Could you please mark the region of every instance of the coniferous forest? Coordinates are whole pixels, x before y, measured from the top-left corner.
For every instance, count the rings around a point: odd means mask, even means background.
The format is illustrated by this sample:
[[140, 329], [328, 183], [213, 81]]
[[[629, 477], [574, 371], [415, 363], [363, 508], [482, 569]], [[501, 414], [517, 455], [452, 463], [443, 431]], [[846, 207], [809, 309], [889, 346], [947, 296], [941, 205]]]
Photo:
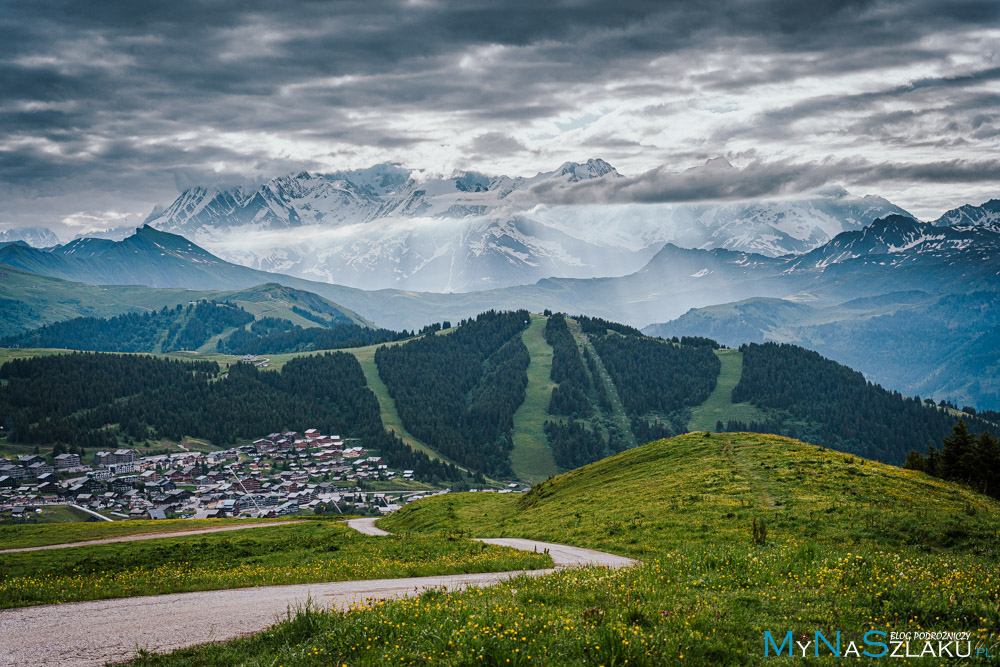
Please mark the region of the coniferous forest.
[[554, 313], [547, 321], [544, 331], [545, 338], [553, 350], [552, 366], [550, 378], [558, 385], [553, 389], [548, 410], [550, 414], [580, 418], [589, 416], [592, 411], [588, 395], [591, 385], [590, 379], [581, 359], [577, 345], [566, 323], [565, 317], [560, 313]]
[[[194, 436], [222, 446], [281, 428], [320, 428], [369, 438], [398, 466], [428, 470], [443, 480], [456, 473], [411, 451], [382, 428], [378, 405], [354, 356], [339, 354], [293, 359], [279, 373], [239, 364], [223, 369], [213, 362], [179, 362], [136, 356], [74, 354], [8, 362], [0, 371], [0, 423], [11, 443], [49, 444], [71, 450], [116, 447], [123, 443]], [[713, 340], [694, 336], [670, 341], [645, 337], [629, 327], [594, 318], [573, 319], [550, 313], [543, 334], [552, 351], [550, 378], [555, 385], [542, 408], [552, 417], [541, 425], [557, 466], [570, 470], [631, 446], [685, 432], [694, 407], [704, 402], [714, 388], [721, 366]], [[449, 321], [424, 327], [417, 338], [377, 349], [374, 362], [407, 429], [447, 457], [475, 471], [497, 476], [511, 475], [513, 417], [524, 401], [530, 355], [520, 337], [530, 319], [528, 312], [489, 312], [451, 328]], [[759, 410], [755, 419], [718, 421], [716, 430], [776, 433], [894, 464], [902, 464], [908, 453], [911, 466], [987, 488], [998, 486], [973, 470], [939, 467], [937, 447], [955, 422], [957, 407], [906, 397], [867, 382], [861, 374], [797, 346], [770, 344], [742, 346], [742, 372], [731, 401], [751, 404]], [[35, 330], [32, 344], [58, 346], [105, 344], [130, 350], [154, 346], [195, 347], [217, 332], [236, 326], [236, 331], [218, 343], [219, 350], [236, 354], [298, 352], [395, 342], [414, 334], [328, 321], [332, 328], [302, 328], [284, 319], [265, 317], [252, 321], [249, 313], [231, 304], [204, 301], [145, 314], [128, 314], [106, 320], [81, 318]], [[962, 408], [970, 429], [997, 433], [996, 414]], [[962, 459], [980, 461], [988, 454]]]
[[[729, 423], [726, 430], [758, 430], [791, 436], [816, 444], [901, 466], [910, 450], [921, 450], [937, 445], [955, 424], [955, 417], [944, 410], [869, 383], [862, 374], [803, 348], [787, 344], [764, 343], [741, 346], [743, 365], [741, 378], [732, 395], [733, 402], [749, 402], [768, 411], [771, 419], [761, 424]], [[976, 430], [988, 430], [990, 425], [972, 416]]]
[[145, 313], [128, 313], [107, 319], [83, 317], [55, 323], [21, 334], [0, 339], [0, 347], [35, 347], [114, 352], [163, 352], [175, 350], [195, 350], [210, 338], [232, 327], [239, 327], [253, 321], [253, 316], [241, 307], [219, 302], [200, 301], [196, 303]]
[[334, 353], [292, 359], [279, 371], [260, 370], [250, 364], [233, 364], [226, 371], [213, 362], [182, 362], [139, 356], [80, 353], [11, 361], [0, 367], [0, 378], [8, 381], [0, 390], [0, 419], [12, 442], [67, 445], [71, 448], [115, 448], [122, 438], [133, 443], [159, 438], [178, 440], [186, 436], [204, 438], [221, 447], [279, 430], [317, 428], [324, 432], [362, 438], [366, 447], [379, 450], [392, 467], [413, 469], [429, 479], [458, 480], [460, 471], [412, 450], [382, 426], [378, 402], [368, 387], [359, 363], [351, 354]]
[[606, 438], [599, 429], [589, 426], [585, 423], [570, 418], [567, 422], [545, 421], [544, 430], [549, 443], [553, 450], [553, 456], [558, 466], [567, 469], [573, 469], [601, 459], [609, 455], [622, 451], [627, 448], [627, 443], [612, 429]]
[[960, 419], [953, 427], [950, 436], [942, 439], [942, 448], [928, 447], [926, 454], [913, 450], [907, 455], [904, 467], [922, 471], [937, 477], [963, 483], [982, 493], [1000, 498], [1000, 441], [991, 433], [985, 430], [977, 434], [970, 433], [964, 419]]
[[624, 408], [630, 415], [639, 416], [652, 412], [672, 413], [685, 407], [702, 404], [714, 388], [722, 364], [709, 346], [691, 347], [640, 336], [624, 336], [613, 333], [602, 336], [592, 336], [592, 342], [617, 389]]
[[375, 359], [381, 379], [385, 382], [406, 428], [415, 436], [434, 445], [443, 454], [463, 465], [490, 474], [510, 474], [509, 453], [513, 446], [511, 435], [514, 413], [523, 401], [530, 358], [520, 336], [530, 318], [528, 311], [502, 312], [489, 311], [463, 323], [453, 333], [439, 334], [432, 329], [422, 337], [401, 345], [380, 347], [376, 352]]
[[405, 332], [363, 327], [353, 323], [332, 325], [332, 328], [316, 327], [303, 328], [284, 319], [272, 318], [262, 318], [253, 322], [249, 328], [240, 328], [218, 342], [217, 351], [233, 355], [256, 354], [276, 354], [360, 347], [398, 340], [410, 336]]

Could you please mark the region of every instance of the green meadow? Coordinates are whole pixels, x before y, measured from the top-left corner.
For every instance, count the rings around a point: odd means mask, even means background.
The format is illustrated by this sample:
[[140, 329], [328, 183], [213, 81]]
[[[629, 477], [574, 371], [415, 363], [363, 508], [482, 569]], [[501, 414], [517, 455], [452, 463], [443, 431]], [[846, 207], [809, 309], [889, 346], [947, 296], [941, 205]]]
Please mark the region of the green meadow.
[[975, 645], [990, 646], [1000, 641], [1000, 505], [961, 486], [774, 435], [694, 433], [640, 447], [546, 481], [525, 495], [449, 494], [414, 503], [379, 522], [382, 527], [411, 538], [431, 536], [529, 537], [599, 549], [638, 558], [642, 565], [617, 571], [594, 568], [567, 570], [537, 579], [521, 578], [489, 589], [460, 593], [431, 592], [414, 599], [364, 604], [342, 613], [305, 610], [253, 637], [161, 655], [142, 655], [134, 664], [157, 665], [479, 664], [716, 665], [790, 664], [801, 659], [764, 657], [764, 634], [827, 632], [969, 631]]
[[548, 556], [469, 541], [436, 536], [374, 538], [361, 535], [338, 521], [313, 521], [242, 531], [173, 537], [151, 540], [18, 553], [0, 554], [0, 608], [185, 592], [274, 585], [532, 569], [552, 566]]

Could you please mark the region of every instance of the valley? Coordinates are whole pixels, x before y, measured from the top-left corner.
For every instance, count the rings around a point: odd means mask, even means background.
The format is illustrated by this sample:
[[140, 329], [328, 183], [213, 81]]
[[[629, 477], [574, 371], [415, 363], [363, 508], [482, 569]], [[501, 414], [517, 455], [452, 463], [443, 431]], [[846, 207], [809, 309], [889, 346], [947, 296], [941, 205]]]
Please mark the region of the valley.
[[46, 2], [13, 2], [0, 13], [0, 659], [0, 667], [534, 667], [764, 667], [770, 665], [1000, 665], [1000, 2], [985, 0], [619, 2], [510, 0], [357, 2]]
[[[995, 348], [992, 343], [996, 233], [986, 225], [935, 230], [907, 218], [889, 218], [835, 238], [802, 255], [782, 257], [664, 245], [635, 273], [611, 278], [547, 278], [530, 285], [456, 294], [358, 290], [266, 273], [224, 262], [182, 238], [146, 227], [127, 239], [61, 257], [19, 246], [1, 256], [21, 266], [0, 268], [6, 327], [0, 362], [0, 537], [14, 546], [168, 531], [288, 517], [289, 522], [233, 534], [216, 532], [0, 555], [0, 605], [43, 618], [66, 602], [141, 608], [155, 598], [182, 611], [192, 595], [220, 608], [249, 595], [265, 606], [307, 599], [312, 585], [340, 599], [369, 590], [370, 599], [327, 611], [303, 605], [268, 627], [247, 617], [246, 637], [192, 647], [201, 632], [167, 624], [154, 640], [161, 653], [114, 649], [137, 665], [256, 664], [313, 664], [318, 658], [369, 665], [439, 658], [446, 664], [513, 661], [534, 664], [659, 664], [676, 662], [762, 664], [761, 636], [816, 628], [902, 631], [941, 627], [968, 632], [980, 648], [1000, 637], [995, 605], [998, 421], [992, 402]], [[468, 539], [592, 549], [639, 562], [629, 569], [547, 570], [551, 554], [497, 549]], [[391, 536], [360, 537], [336, 521], [349, 512], [372, 514]], [[905, 394], [897, 385], [971, 401], [968, 406]], [[490, 584], [475, 591], [422, 588], [440, 581]], [[83, 277], [154, 284], [94, 286], [70, 281]], [[120, 263], [124, 251], [143, 256], [149, 265]], [[652, 313], [680, 316], [647, 326]]]
[[[152, 358], [205, 366], [220, 382], [198, 390], [218, 394], [203, 405], [184, 407], [184, 426], [153, 416], [122, 422], [115, 404], [87, 404], [111, 429], [94, 429], [92, 416], [51, 414], [36, 425], [8, 415], [5, 446], [10, 453], [29, 454], [34, 446], [63, 442], [60, 448], [131, 447], [178, 451], [178, 436], [194, 440], [190, 447], [202, 450], [244, 444], [275, 427], [308, 429], [318, 422], [287, 421], [272, 406], [245, 426], [225, 415], [220, 400], [256, 401], [255, 392], [285, 391], [277, 382], [288, 373], [320, 373], [321, 361], [364, 397], [365, 405], [363, 418], [362, 422], [331, 422], [325, 430], [376, 439], [374, 447], [399, 468], [412, 467], [410, 456], [450, 468], [454, 473], [435, 472], [445, 486], [464, 476], [472, 484], [484, 479], [535, 482], [648, 441], [692, 431], [756, 430], [796, 435], [829, 447], [900, 465], [911, 448], [921, 452], [947, 435], [955, 419], [952, 412], [881, 389], [845, 367], [793, 346], [721, 349], [709, 339], [687, 338], [670, 341], [645, 337], [633, 329], [601, 320], [521, 313], [498, 330], [501, 320], [465, 321], [450, 327], [435, 325], [422, 335], [363, 347], [275, 354], [247, 361], [237, 355], [188, 353], [152, 354]], [[455, 394], [457, 420], [467, 432], [452, 431], [441, 422], [419, 422], [429, 413], [421, 401], [453, 383], [457, 372], [471, 373], [463, 383], [465, 397]], [[0, 399], [12, 400], [12, 380], [28, 392], [33, 383], [49, 383], [59, 376], [28, 367], [23, 379], [4, 370]], [[462, 372], [452, 359], [472, 354], [479, 336], [497, 336], [476, 363]], [[37, 365], [64, 352], [28, 349], [6, 350], [5, 359], [26, 359]], [[414, 353], [389, 366], [377, 356], [394, 349]], [[157, 394], [129, 394], [129, 389], [115, 401], [161, 401]], [[996, 429], [995, 425], [968, 413], [962, 415], [975, 430]], [[485, 455], [453, 444], [474, 436]], [[807, 362], [813, 382], [801, 385], [795, 375]], [[94, 357], [90, 363], [102, 371], [115, 357]], [[839, 402], [831, 402], [823, 386], [839, 386]], [[407, 386], [418, 378], [427, 385], [413, 394]], [[436, 352], [426, 345], [431, 342], [450, 344]], [[649, 387], [655, 387], [659, 400], [649, 402]], [[553, 349], [560, 326], [566, 338]], [[855, 406], [881, 405], [866, 412]], [[450, 453], [464, 451], [460, 460]], [[242, 387], [243, 376], [253, 383]]]

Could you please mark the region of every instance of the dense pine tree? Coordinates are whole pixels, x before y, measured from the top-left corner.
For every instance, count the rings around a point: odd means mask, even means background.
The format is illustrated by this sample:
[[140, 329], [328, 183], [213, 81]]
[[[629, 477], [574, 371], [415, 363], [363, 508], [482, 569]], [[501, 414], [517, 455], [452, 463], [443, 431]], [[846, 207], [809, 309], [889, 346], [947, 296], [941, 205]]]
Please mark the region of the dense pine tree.
[[584, 418], [589, 416], [592, 411], [588, 396], [591, 386], [590, 377], [581, 360], [579, 350], [562, 313], [556, 313], [549, 318], [544, 329], [544, 337], [553, 349], [553, 356], [550, 377], [557, 385], [553, 390], [548, 410], [549, 414]]
[[[945, 410], [907, 398], [870, 383], [859, 373], [803, 348], [786, 344], [765, 343], [742, 346], [743, 364], [741, 378], [732, 395], [733, 402], [750, 402], [766, 411], [770, 418], [765, 423], [748, 425], [730, 424], [730, 430], [737, 427], [795, 437], [817, 444], [897, 465], [903, 464], [908, 451], [932, 446], [950, 431], [954, 419]], [[977, 427], [986, 430], [989, 425], [977, 419]]]
[[217, 351], [235, 355], [254, 354], [275, 354], [324, 350], [330, 350], [373, 345], [405, 338], [407, 334], [384, 329], [374, 329], [360, 326], [352, 323], [335, 325], [331, 328], [310, 327], [302, 328], [286, 320], [271, 318], [264, 318], [255, 322], [247, 329], [238, 329], [217, 344]]
[[380, 347], [374, 354], [379, 373], [394, 400], [404, 424], [409, 431], [447, 456], [471, 468], [493, 474], [510, 474], [509, 453], [513, 446], [510, 433], [513, 425], [513, 414], [523, 401], [529, 355], [520, 337], [530, 318], [528, 311], [504, 312], [489, 311], [467, 322], [449, 334], [437, 334], [433, 327], [419, 338], [400, 345]]
[[709, 347], [688, 347], [646, 337], [626, 336], [612, 334], [591, 337], [593, 344], [618, 391], [624, 408], [630, 415], [639, 416], [652, 412], [669, 413], [704, 402], [715, 387], [722, 363]]
[[454, 467], [430, 460], [425, 454], [415, 452], [383, 428], [378, 404], [355, 357], [341, 352], [292, 359], [279, 371], [263, 371], [249, 364], [234, 364], [223, 377], [214, 362], [181, 362], [142, 356], [79, 353], [7, 362], [0, 369], [0, 377], [9, 381], [0, 390], [0, 419], [12, 425], [10, 439], [15, 442], [68, 445], [89, 448], [117, 448], [119, 435], [138, 441], [154, 438], [178, 440], [186, 436], [203, 438], [223, 447], [277, 430], [317, 428], [325, 432], [362, 438], [366, 447], [379, 450], [391, 466], [414, 469], [422, 479], [457, 479], [461, 476]]
[[960, 419], [953, 426], [951, 435], [942, 439], [943, 451], [930, 446], [926, 455], [912, 449], [907, 456], [904, 467], [922, 471], [934, 476], [963, 483], [985, 494], [1000, 498], [1000, 443], [994, 435], [985, 430], [976, 435], [970, 434], [964, 419]]
[[160, 352], [197, 349], [210, 338], [232, 327], [240, 327], [254, 320], [253, 316], [241, 308], [227, 303], [200, 301], [193, 304], [144, 313], [129, 313], [106, 319], [82, 317], [51, 324], [32, 331], [0, 339], [0, 347], [38, 347], [117, 352]]

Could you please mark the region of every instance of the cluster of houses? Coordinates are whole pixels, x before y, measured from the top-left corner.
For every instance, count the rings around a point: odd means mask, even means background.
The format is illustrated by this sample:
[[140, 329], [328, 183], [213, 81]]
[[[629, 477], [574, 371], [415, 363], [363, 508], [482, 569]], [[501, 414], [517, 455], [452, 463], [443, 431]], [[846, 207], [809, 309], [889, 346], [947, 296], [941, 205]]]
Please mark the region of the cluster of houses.
[[189, 451], [148, 456], [129, 449], [95, 453], [92, 464], [84, 464], [76, 454], [61, 454], [48, 460], [38, 455], [19, 456], [16, 460], [0, 459], [0, 519], [13, 514], [26, 514], [25, 508], [54, 504], [69, 504], [110, 519], [183, 517], [198, 518], [289, 515], [304, 512], [367, 514], [385, 513], [428, 493], [401, 490], [376, 492], [365, 488], [373, 483], [414, 480], [413, 470], [391, 470], [384, 460], [356, 443], [311, 429], [301, 433], [288, 431], [273, 433], [244, 446], [208, 453]]

